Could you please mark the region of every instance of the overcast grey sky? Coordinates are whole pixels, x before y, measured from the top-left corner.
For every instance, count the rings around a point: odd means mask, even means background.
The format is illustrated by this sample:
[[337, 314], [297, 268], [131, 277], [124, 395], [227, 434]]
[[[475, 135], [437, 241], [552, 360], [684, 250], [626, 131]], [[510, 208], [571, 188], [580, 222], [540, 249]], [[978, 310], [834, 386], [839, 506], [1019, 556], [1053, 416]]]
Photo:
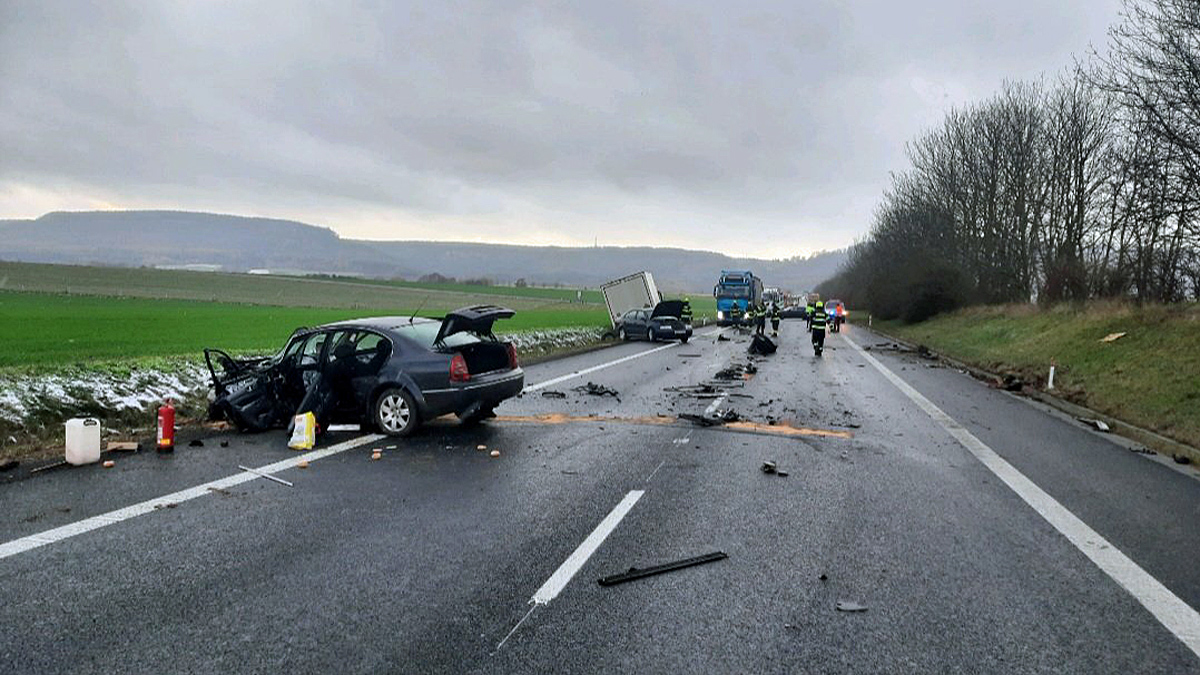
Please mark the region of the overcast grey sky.
[[288, 218], [324, 225], [352, 238], [465, 240], [533, 244], [677, 245], [762, 257], [782, 257], [846, 245], [865, 232], [890, 172], [905, 168], [904, 143], [936, 123], [950, 106], [988, 97], [1006, 80], [1055, 76], [1091, 45], [1102, 46], [1120, 0], [1006, 0], [732, 2], [728, 0], [551, 2], [223, 1], [115, 1], [0, 0], [0, 217], [35, 217], [47, 211], [107, 208], [172, 208]]

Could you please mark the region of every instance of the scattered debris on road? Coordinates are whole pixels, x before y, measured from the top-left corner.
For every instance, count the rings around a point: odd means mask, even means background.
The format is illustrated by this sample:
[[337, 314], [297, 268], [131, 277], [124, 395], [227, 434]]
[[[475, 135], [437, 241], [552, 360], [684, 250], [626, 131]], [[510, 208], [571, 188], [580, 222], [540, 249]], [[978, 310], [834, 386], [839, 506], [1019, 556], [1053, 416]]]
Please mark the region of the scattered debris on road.
[[103, 462], [102, 466], [107, 469], [109, 468], [113, 468], [115, 465], [115, 461], [111, 460], [107, 460]]
[[773, 354], [777, 351], [777, 346], [774, 341], [764, 335], [755, 334], [752, 339], [749, 347], [747, 351], [751, 354], [756, 354], [765, 356]]
[[203, 447], [204, 445], [203, 441], [199, 439], [192, 439], [188, 444], [189, 447]]
[[308, 468], [309, 464], [307, 460], [302, 460], [297, 463], [297, 468], [304, 469]]
[[140, 444], [135, 441], [109, 441], [106, 445], [106, 452], [119, 451], [136, 452], [140, 451]]
[[934, 352], [924, 345], [923, 344], [918, 346], [916, 352], [919, 357], [928, 360], [936, 360], [939, 358], [936, 352]]
[[330, 424], [325, 431], [332, 432], [357, 432], [361, 431], [361, 424]]
[[380, 460], [382, 456], [382, 450], [376, 449], [372, 451], [370, 459], [374, 461], [375, 460]]
[[222, 488], [214, 487], [208, 487], [207, 489], [212, 492], [219, 494], [223, 496], [232, 496], [233, 494], [230, 490]]
[[852, 613], [861, 612], [866, 612], [869, 608], [865, 605], [852, 601], [841, 600], [837, 602], [836, 607], [837, 611]]
[[1024, 385], [1024, 383], [1020, 376], [1013, 373], [1006, 373], [997, 385], [1007, 391], [1014, 392], [1022, 392]]
[[777, 470], [777, 466], [775, 462], [771, 461], [765, 461], [761, 467], [762, 472], [768, 474], [774, 474]]
[[294, 487], [293, 483], [264, 472], [244, 466], [239, 465], [238, 468], [242, 470], [256, 475], [289, 487]]
[[573, 388], [574, 391], [594, 396], [611, 396], [620, 403], [619, 392], [616, 390], [590, 381], [586, 384]]
[[221, 441], [219, 445], [221, 446], [219, 447], [225, 448], [229, 447], [229, 442], [227, 441]]
[[1191, 464], [1191, 458], [1185, 455], [1173, 454], [1173, 459], [1176, 463], [1180, 464], [1185, 465]]
[[631, 567], [627, 572], [599, 578], [598, 583], [602, 586], [611, 586], [642, 578], [721, 560], [728, 558], [726, 553], [720, 551], [646, 568]]
[[546, 398], [563, 399], [567, 398], [567, 394], [565, 392], [554, 390], [546, 390], [541, 393], [541, 397]]
[[1111, 333], [1098, 341], [1105, 343], [1113, 342], [1127, 335], [1127, 332], [1117, 332], [1115, 333]]
[[61, 460], [39, 467], [34, 468], [30, 470], [30, 473], [37, 473], [50, 470], [68, 465], [67, 460]]
[[720, 342], [721, 341], [730, 341], [730, 338], [729, 338], [722, 334], [718, 334], [716, 341]]
[[17, 468], [20, 464], [18, 460], [8, 460], [0, 463], [0, 472], [6, 472]]
[[1103, 432], [1110, 432], [1110, 426], [1102, 420], [1085, 418], [1079, 417], [1077, 420], [1088, 426]]
[[170, 509], [175, 508], [179, 505], [177, 503], [171, 502], [172, 503], [156, 504], [153, 508], [157, 510], [162, 509]]

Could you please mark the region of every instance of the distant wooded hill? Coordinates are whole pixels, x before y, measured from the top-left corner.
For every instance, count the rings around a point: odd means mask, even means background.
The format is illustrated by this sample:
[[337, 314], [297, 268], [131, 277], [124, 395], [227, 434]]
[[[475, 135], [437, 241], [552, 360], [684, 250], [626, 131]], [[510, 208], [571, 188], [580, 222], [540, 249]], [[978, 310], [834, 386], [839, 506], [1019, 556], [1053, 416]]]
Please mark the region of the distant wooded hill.
[[292, 221], [189, 212], [159, 211], [54, 212], [33, 220], [0, 220], [0, 259], [14, 261], [127, 266], [165, 266], [210, 265], [228, 271], [268, 270], [278, 273], [342, 274], [413, 279], [433, 274], [462, 279], [488, 278], [498, 283], [513, 283], [522, 278], [531, 285], [597, 286], [605, 281], [639, 270], [650, 270], [663, 290], [702, 292], [712, 288], [720, 269], [751, 269], [767, 284], [795, 291], [808, 290], [835, 274], [845, 257], [845, 250], [820, 253], [812, 257], [783, 260], [736, 259], [717, 253], [671, 248], [629, 247], [568, 248], [426, 241], [371, 241], [343, 239], [329, 229]]

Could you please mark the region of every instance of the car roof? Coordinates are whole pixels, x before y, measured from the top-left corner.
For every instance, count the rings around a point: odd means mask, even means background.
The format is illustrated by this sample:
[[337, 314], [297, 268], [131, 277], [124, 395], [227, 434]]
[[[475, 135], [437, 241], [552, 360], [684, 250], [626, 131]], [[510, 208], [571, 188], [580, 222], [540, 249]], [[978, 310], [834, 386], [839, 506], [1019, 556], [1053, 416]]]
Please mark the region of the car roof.
[[384, 316], [380, 317], [371, 317], [341, 321], [320, 325], [319, 329], [338, 328], [362, 328], [378, 330], [394, 330], [412, 324], [440, 323], [442, 320], [423, 317], [395, 316]]

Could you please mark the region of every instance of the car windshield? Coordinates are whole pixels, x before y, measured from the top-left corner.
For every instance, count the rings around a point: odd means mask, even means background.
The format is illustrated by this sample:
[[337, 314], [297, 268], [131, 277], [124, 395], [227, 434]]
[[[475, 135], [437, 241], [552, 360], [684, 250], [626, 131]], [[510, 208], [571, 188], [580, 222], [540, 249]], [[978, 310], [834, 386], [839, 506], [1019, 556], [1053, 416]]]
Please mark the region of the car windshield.
[[738, 298], [744, 298], [749, 296], [749, 286], [723, 286], [719, 288], [719, 297]]
[[[415, 342], [425, 348], [434, 349], [434, 343], [441, 326], [441, 322], [422, 322], [399, 326], [395, 329], [398, 334]], [[457, 347], [482, 341], [481, 337], [473, 332], [456, 332], [444, 338], [441, 344], [446, 347]]]

